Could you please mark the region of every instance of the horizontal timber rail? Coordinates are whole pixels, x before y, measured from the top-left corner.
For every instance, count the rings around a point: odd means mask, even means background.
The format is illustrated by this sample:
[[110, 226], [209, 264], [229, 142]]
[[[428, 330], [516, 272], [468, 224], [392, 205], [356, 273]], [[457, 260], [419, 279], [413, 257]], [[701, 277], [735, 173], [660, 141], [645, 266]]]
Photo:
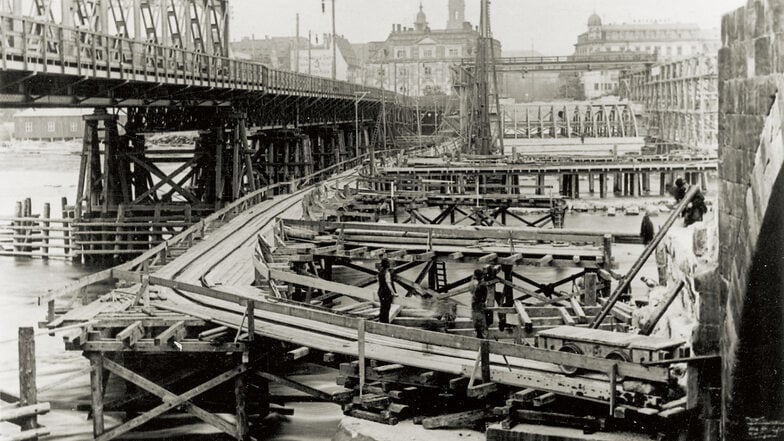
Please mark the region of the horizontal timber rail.
[[481, 240], [486, 239], [552, 242], [564, 242], [569, 241], [590, 244], [598, 247], [604, 246], [608, 233], [599, 233], [580, 230], [558, 229], [546, 230], [524, 227], [461, 227], [411, 224], [402, 224], [351, 222], [332, 222], [285, 219], [283, 224], [300, 228], [342, 231], [352, 230], [369, 231], [388, 231], [399, 232], [407, 237], [442, 238], [460, 237]]
[[[151, 42], [93, 32], [26, 17], [0, 14], [0, 42], [0, 66], [4, 72], [32, 73], [38, 76], [63, 76], [78, 77], [80, 81], [109, 80], [125, 83], [203, 88], [201, 98], [206, 99], [235, 91], [322, 98], [355, 99], [355, 93], [366, 92], [365, 101], [404, 101], [396, 93], [329, 79], [270, 68], [260, 63], [206, 54]], [[156, 105], [156, 101], [139, 98], [140, 94], [123, 95], [124, 88], [118, 88], [114, 94], [96, 96], [80, 101], [55, 88], [50, 96], [31, 97], [5, 90], [0, 93], [0, 101], [4, 104], [29, 106], [70, 106], [93, 107], [99, 105]], [[168, 105], [172, 100], [164, 98], [157, 105]]]
[[[618, 366], [618, 374], [656, 382], [665, 382], [669, 379], [668, 369], [661, 367], [650, 367], [628, 362], [597, 358], [576, 354], [554, 351], [509, 343], [490, 341], [490, 352], [494, 354], [543, 362], [568, 365], [594, 372], [608, 373], [614, 364]], [[252, 304], [256, 310], [270, 312], [338, 326], [354, 330], [358, 329], [361, 319], [278, 302], [275, 298], [264, 296], [255, 297], [215, 288], [207, 288], [150, 276], [148, 280], [150, 284], [164, 286], [225, 301], [230, 301], [242, 306]], [[365, 329], [367, 333], [402, 339], [425, 344], [470, 351], [478, 351], [482, 342], [481, 339], [410, 328], [402, 326], [372, 322], [365, 322]], [[114, 275], [128, 281], [137, 283], [141, 281], [138, 274], [118, 271]]]

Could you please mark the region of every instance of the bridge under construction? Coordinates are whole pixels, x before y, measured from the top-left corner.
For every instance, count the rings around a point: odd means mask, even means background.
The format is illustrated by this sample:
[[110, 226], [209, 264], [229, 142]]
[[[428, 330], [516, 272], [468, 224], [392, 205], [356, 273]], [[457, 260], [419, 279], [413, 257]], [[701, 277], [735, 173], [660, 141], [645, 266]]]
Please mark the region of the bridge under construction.
[[[733, 369], [723, 365], [736, 356], [718, 341], [724, 316], [719, 293], [733, 282], [701, 267], [708, 255], [740, 266], [729, 243], [711, 244], [705, 237], [727, 228], [725, 191], [736, 195], [738, 210], [753, 207], [725, 174], [747, 175], [718, 160], [710, 148], [735, 129], [718, 126], [718, 77], [708, 60], [663, 65], [651, 54], [586, 55], [562, 57], [502, 57], [494, 55], [489, 0], [482, 0], [475, 57], [454, 63], [454, 106], [353, 83], [298, 73], [231, 56], [228, 0], [122, 1], [62, 0], [59, 14], [45, 1], [0, 0], [0, 108], [77, 107], [95, 109], [86, 115], [74, 201], [62, 200], [62, 217], [33, 213], [30, 201], [19, 201], [0, 254], [21, 258], [68, 259], [96, 266], [93, 273], [38, 298], [48, 309], [42, 328], [63, 335], [65, 350], [81, 352], [89, 361], [89, 409], [94, 440], [126, 437], [169, 413], [186, 413], [233, 439], [262, 439], [268, 414], [292, 412], [270, 389], [272, 382], [340, 407], [344, 415], [388, 426], [410, 420], [426, 429], [480, 428], [488, 440], [659, 439], [733, 439], [731, 433], [780, 433], [775, 417], [755, 419], [727, 403]], [[501, 104], [497, 74], [506, 71], [591, 71], [620, 70], [626, 101]], [[9, 439], [36, 439], [50, 434], [36, 420], [50, 405], [38, 402], [31, 330], [20, 328], [20, 394], [3, 391], [3, 421], [21, 427]], [[602, 227], [577, 230], [564, 221], [584, 198], [635, 214], [637, 202], [664, 207], [663, 224], [647, 238]], [[629, 292], [653, 255], [659, 274], [660, 299], [647, 303]], [[682, 218], [693, 215], [715, 173], [719, 172], [719, 206], [696, 227], [684, 228]], [[330, 368], [336, 387], [315, 387], [293, 377], [292, 370], [306, 362]], [[661, 331], [671, 306], [697, 317], [689, 339]], [[385, 263], [390, 263], [390, 284], [398, 289], [387, 315], [377, 292]], [[489, 293], [481, 318], [498, 321], [482, 336], [473, 299], [479, 285]], [[772, 194], [773, 167], [749, 184], [749, 197]], [[183, 132], [186, 145], [161, 145], [155, 136]], [[760, 161], [779, 167], [782, 157], [774, 145]], [[665, 202], [679, 176], [686, 184], [675, 203]], [[423, 135], [423, 114], [434, 113], [433, 134]], [[619, 266], [619, 251], [634, 256], [630, 266]], [[761, 211], [753, 233], [771, 224]], [[775, 14], [766, 0], [754, 0], [760, 9]], [[672, 146], [692, 148], [685, 152], [670, 152]]]

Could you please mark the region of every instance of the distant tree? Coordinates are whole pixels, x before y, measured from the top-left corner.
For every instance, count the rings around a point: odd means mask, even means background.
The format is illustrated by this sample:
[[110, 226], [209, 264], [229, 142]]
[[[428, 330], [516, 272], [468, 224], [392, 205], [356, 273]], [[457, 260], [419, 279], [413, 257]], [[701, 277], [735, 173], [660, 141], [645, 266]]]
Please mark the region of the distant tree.
[[581, 101], [586, 99], [583, 82], [579, 73], [576, 72], [560, 73], [558, 80], [558, 98]]

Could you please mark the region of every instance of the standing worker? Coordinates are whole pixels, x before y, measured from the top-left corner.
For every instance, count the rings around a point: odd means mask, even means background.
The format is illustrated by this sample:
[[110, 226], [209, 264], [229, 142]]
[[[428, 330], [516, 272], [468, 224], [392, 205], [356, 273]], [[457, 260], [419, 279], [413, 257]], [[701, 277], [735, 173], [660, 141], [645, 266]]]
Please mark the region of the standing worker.
[[644, 245], [648, 245], [653, 239], [654, 235], [654, 227], [652, 222], [650, 219], [650, 210], [646, 209], [645, 213], [642, 219], [641, 226], [640, 235], [642, 239]]
[[485, 312], [487, 297], [487, 291], [486, 286], [483, 280], [484, 273], [482, 269], [475, 269], [473, 276], [473, 283], [471, 303], [472, 312], [471, 315], [477, 338], [483, 339], [487, 338], [487, 329], [488, 327]]
[[387, 258], [383, 258], [380, 263], [377, 276], [378, 284], [378, 296], [380, 304], [380, 308], [379, 323], [389, 323], [389, 315], [393, 299], [393, 293], [395, 293], [395, 289], [390, 270], [390, 263]]

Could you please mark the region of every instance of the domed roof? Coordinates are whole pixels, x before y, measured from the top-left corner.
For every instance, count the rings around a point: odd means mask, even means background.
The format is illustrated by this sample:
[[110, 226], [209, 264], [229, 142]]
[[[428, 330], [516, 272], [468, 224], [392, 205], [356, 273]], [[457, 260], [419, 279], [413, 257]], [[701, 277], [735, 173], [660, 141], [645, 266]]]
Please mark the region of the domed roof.
[[602, 22], [600, 16], [595, 13], [594, 13], [589, 17], [588, 22], [588, 26], [590, 27], [597, 26], [601, 26]]
[[421, 1], [419, 7], [419, 11], [417, 14], [415, 23], [426, 23], [427, 21], [425, 13], [424, 14], [422, 3], [421, 5]]

